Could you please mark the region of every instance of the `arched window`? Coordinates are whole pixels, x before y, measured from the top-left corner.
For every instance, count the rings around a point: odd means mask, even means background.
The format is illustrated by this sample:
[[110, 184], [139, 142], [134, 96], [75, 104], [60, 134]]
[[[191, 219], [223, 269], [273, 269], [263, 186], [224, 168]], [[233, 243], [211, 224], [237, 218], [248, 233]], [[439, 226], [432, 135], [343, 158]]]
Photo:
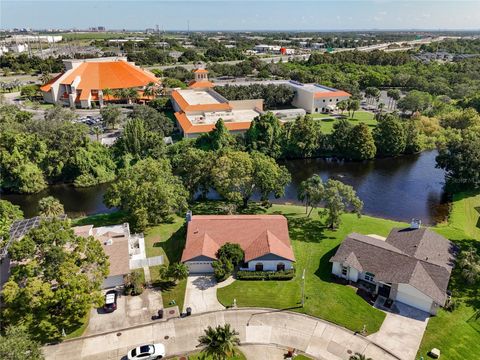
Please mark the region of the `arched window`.
[[263, 271], [263, 263], [256, 263], [255, 267], [255, 271]]
[[285, 264], [281, 262], [277, 264], [277, 271], [284, 271], [285, 269]]

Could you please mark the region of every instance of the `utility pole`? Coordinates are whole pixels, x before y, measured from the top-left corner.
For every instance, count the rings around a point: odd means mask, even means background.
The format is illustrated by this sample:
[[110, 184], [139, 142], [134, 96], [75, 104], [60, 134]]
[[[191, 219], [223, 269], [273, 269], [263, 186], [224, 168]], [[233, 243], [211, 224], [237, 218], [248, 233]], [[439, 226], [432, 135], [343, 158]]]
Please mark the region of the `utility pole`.
[[301, 303], [302, 308], [304, 307], [305, 299], [305, 269], [303, 269], [302, 280]]

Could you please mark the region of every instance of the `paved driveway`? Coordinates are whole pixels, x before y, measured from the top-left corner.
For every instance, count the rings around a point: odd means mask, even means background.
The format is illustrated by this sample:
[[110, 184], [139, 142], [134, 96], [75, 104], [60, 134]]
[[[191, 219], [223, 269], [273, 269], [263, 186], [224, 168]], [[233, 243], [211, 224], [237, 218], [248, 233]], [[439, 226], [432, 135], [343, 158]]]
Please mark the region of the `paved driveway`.
[[192, 314], [196, 314], [210, 311], [223, 310], [224, 306], [218, 302], [216, 294], [217, 287], [219, 286], [214, 277], [207, 275], [196, 275], [194, 276], [189, 276], [187, 280], [184, 305], [183, 311], [185, 312], [187, 307], [192, 307]]
[[159, 321], [136, 327], [63, 342], [57, 345], [43, 347], [44, 353], [47, 360], [53, 359], [58, 360], [62, 359], [75, 360], [80, 359], [89, 360], [100, 359], [105, 360], [122, 358], [128, 350], [144, 343], [153, 343], [160, 342], [164, 343], [168, 355], [181, 355], [197, 349], [198, 338], [207, 326], [214, 326], [229, 323], [239, 334], [241, 345], [272, 345], [297, 349], [308, 354], [316, 359], [329, 360], [348, 360], [352, 353], [359, 352], [377, 360], [390, 360], [399, 359], [373, 343], [368, 339], [328, 322], [301, 314], [280, 310], [252, 308], [248, 309], [226, 310], [189, 316], [184, 318], [175, 318], [165, 321]]
[[159, 309], [163, 308], [161, 294], [158, 292], [147, 288], [140, 296], [126, 296], [120, 295], [117, 300], [117, 310], [112, 313], [106, 313], [100, 308], [91, 310], [89, 324], [86, 330], [85, 335], [97, 334], [151, 322], [151, 318]]
[[368, 336], [371, 340], [381, 345], [404, 360], [414, 360], [424, 334], [428, 322], [429, 314], [404, 304], [395, 302], [395, 307], [399, 310], [399, 314], [388, 312], [384, 321], [380, 329], [377, 333]]

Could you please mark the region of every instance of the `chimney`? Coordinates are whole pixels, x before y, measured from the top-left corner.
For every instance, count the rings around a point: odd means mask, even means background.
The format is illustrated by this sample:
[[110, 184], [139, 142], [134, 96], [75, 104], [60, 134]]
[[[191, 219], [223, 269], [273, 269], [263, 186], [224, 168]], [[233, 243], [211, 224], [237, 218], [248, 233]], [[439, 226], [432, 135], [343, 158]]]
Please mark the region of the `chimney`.
[[421, 221], [422, 220], [413, 218], [410, 225], [410, 229], [419, 229], [421, 226]]
[[191, 210], [188, 210], [186, 213], [186, 219], [187, 223], [191, 221], [192, 219], [192, 215], [193, 215]]

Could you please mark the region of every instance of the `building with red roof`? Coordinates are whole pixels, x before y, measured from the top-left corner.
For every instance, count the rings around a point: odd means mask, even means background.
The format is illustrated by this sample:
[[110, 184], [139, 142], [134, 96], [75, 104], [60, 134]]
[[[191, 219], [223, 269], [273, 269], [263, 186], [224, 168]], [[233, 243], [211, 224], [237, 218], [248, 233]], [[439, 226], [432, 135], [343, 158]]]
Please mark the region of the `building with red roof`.
[[[133, 89], [138, 92], [136, 98], [141, 101], [148, 101], [153, 96], [144, 94], [146, 87], [153, 84], [158, 85], [159, 81], [154, 74], [141, 68], [121, 57], [114, 57], [110, 58], [104, 58], [73, 60], [64, 60], [65, 71], [57, 76], [47, 83], [40, 87], [44, 97], [44, 101], [48, 103], [61, 103], [73, 107], [90, 108], [94, 102], [101, 106], [108, 101], [120, 101], [124, 100], [115, 95], [116, 91], [124, 89]], [[103, 94], [105, 89], [111, 90], [111, 94]]]
[[213, 273], [212, 263], [216, 259], [216, 254], [220, 247], [226, 243], [238, 244], [245, 252], [244, 267], [252, 271], [275, 271], [292, 269], [295, 259], [289, 237], [287, 219], [281, 215], [199, 215], [191, 216], [187, 215], [188, 224], [186, 244], [181, 259], [189, 268], [191, 273]]

